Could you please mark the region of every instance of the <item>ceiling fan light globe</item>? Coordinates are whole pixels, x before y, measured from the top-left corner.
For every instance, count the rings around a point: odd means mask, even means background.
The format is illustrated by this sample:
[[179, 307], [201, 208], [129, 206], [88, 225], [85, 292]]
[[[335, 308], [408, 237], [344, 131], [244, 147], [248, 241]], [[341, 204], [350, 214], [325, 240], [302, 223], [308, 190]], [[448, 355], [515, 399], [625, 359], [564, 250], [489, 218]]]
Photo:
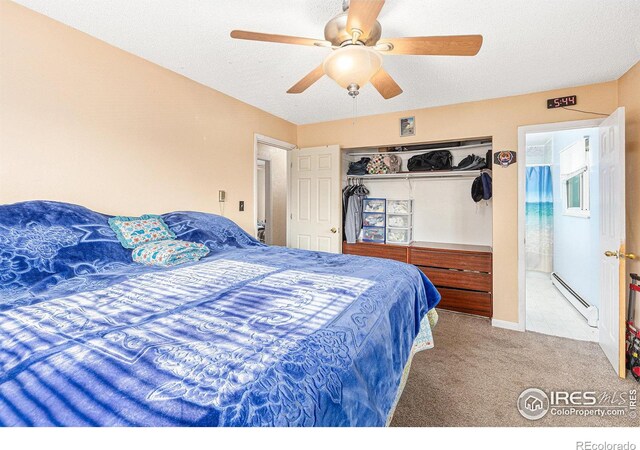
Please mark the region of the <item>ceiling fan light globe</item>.
[[382, 66], [382, 57], [378, 52], [368, 47], [361, 45], [347, 45], [332, 52], [324, 61], [323, 66], [325, 74], [331, 78], [344, 89], [348, 89], [350, 85], [356, 85], [361, 88], [369, 82], [375, 73], [379, 71]]

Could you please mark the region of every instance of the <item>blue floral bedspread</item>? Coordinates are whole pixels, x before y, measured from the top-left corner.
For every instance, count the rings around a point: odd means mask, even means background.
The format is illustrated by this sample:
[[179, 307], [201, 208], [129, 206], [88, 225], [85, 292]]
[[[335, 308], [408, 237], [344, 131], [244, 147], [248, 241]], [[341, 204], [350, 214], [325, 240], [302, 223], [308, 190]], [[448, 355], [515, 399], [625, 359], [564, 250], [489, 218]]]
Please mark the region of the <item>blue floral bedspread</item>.
[[179, 239], [204, 243], [212, 253], [198, 262], [170, 268], [150, 267], [132, 263], [130, 250], [123, 249], [106, 222], [109, 217], [78, 206], [42, 201], [0, 206], [0, 424], [6, 426], [383, 426], [395, 400], [403, 371], [423, 317], [441, 298], [429, 280], [415, 267], [394, 261], [263, 246], [226, 218], [204, 213], [178, 212], [162, 215]]

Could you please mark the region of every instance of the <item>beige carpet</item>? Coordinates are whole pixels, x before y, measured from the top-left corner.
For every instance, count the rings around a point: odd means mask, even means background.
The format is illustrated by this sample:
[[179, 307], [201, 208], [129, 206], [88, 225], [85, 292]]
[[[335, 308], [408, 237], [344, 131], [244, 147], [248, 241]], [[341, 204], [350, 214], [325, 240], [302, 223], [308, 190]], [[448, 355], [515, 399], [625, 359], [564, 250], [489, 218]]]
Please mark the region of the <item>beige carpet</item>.
[[551, 390], [591, 390], [599, 393], [628, 392], [632, 389], [640, 390], [640, 385], [631, 379], [622, 380], [617, 377], [598, 344], [555, 337], [529, 332], [523, 333], [491, 327], [489, 320], [440, 310], [440, 321], [434, 330], [435, 348], [415, 355], [408, 380], [393, 419], [391, 426], [640, 426], [640, 418], [620, 417], [601, 417], [553, 416], [549, 414], [537, 421], [529, 421], [521, 416], [516, 407], [517, 398], [524, 389], [531, 387], [540, 388], [547, 392]]

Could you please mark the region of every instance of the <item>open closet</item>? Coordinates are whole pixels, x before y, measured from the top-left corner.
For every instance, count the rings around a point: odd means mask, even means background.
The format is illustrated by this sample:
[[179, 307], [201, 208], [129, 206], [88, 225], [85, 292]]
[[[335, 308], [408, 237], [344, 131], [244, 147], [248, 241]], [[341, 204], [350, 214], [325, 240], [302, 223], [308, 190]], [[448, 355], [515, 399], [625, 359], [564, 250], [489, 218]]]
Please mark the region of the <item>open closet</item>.
[[351, 148], [342, 150], [343, 222], [342, 253], [386, 258], [414, 264], [430, 278], [442, 294], [441, 308], [488, 317], [492, 317], [492, 234], [491, 167], [492, 143], [490, 138], [386, 147]]

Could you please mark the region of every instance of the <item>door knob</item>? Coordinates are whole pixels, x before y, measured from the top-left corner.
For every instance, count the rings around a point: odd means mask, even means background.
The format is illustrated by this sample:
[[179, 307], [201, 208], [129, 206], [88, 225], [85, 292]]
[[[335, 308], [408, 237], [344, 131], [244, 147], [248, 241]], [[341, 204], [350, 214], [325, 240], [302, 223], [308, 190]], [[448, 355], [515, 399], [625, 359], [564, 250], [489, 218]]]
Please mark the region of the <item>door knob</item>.
[[608, 257], [625, 258], [633, 260], [637, 259], [637, 256], [633, 253], [626, 253], [614, 251], [605, 251], [604, 254]]
[[335, 234], [336, 232], [337, 234], [337, 228], [333, 227], [330, 231]]

